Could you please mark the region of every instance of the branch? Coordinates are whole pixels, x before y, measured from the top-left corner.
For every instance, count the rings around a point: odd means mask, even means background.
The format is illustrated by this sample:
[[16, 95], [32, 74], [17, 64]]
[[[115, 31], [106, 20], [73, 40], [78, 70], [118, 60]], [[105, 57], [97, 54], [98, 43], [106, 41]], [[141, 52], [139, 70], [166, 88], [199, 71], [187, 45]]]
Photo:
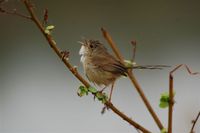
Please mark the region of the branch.
[[[148, 110], [152, 116], [154, 120], [161, 131], [164, 128], [158, 117], [151, 106], [144, 93], [142, 89], [139, 84], [134, 75], [131, 71], [128, 71], [128, 76], [132, 83], [135, 87], [142, 99]], [[105, 39], [106, 39], [108, 43], [111, 47], [113, 51], [118, 58], [120, 62], [124, 64], [124, 60], [118, 49], [116, 45], [109, 34], [105, 29], [101, 28], [101, 30]]]
[[190, 131], [190, 133], [194, 133], [194, 128], [197, 122], [199, 117], [200, 117], [200, 112], [199, 112], [195, 120], [192, 121], [193, 124], [192, 127]]
[[112, 49], [116, 56], [122, 64], [124, 64], [124, 60], [122, 56], [119, 51], [119, 50], [116, 46], [116, 45], [109, 34], [108, 33], [104, 28], [101, 28], [101, 30], [105, 39], [106, 39], [108, 43]]
[[167, 67], [171, 67], [167, 65], [133, 65], [133, 67], [131, 68], [136, 69], [160, 69], [160, 70]]
[[131, 41], [132, 47], [133, 48], [131, 61], [134, 62], [135, 62], [136, 50], [136, 40], [132, 40], [134, 41]]
[[172, 125], [173, 111], [174, 99], [174, 95], [173, 80], [173, 73], [179, 69], [181, 67], [185, 67], [187, 71], [190, 75], [195, 75], [200, 73], [198, 72], [192, 72], [187, 65], [181, 64], [179, 65], [172, 70], [169, 74], [169, 103], [168, 118], [168, 133], [172, 133]]
[[[29, 19], [30, 21], [31, 17], [18, 12], [16, 11], [18, 10], [14, 9], [10, 11], [6, 9], [3, 9], [1, 6], [0, 8], [0, 12], [4, 14], [12, 15], [17, 16], [28, 19]], [[4, 1], [2, 0], [2, 2], [0, 2], [0, 4]]]
[[[28, 11], [31, 16], [31, 19], [36, 25], [42, 33], [48, 42], [48, 43], [53, 50], [66, 66], [78, 80], [88, 88], [91, 86], [77, 71], [77, 69], [72, 66], [68, 61], [66, 57], [65, 59], [62, 55], [62, 51], [61, 53], [59, 49], [56, 45], [56, 44], [51, 35], [45, 33], [45, 30], [41, 23], [35, 14], [33, 9], [29, 0], [23, 0], [24, 3]], [[152, 133], [146, 129], [145, 128], [134, 121], [127, 116], [116, 108], [111, 102], [107, 101], [106, 101], [105, 105], [110, 108], [113, 112], [120, 116], [120, 117], [126, 121], [131, 125], [137, 129], [138, 129], [144, 133]]]

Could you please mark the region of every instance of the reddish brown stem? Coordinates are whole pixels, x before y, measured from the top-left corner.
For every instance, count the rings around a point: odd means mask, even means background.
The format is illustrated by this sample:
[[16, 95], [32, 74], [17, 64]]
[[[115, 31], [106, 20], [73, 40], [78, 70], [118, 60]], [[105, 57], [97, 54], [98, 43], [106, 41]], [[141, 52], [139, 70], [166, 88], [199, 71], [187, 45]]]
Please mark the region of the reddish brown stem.
[[[142, 99], [148, 110], [152, 116], [154, 120], [161, 131], [164, 128], [161, 122], [151, 106], [144, 93], [138, 82], [135, 77], [133, 73], [131, 72], [133, 71], [128, 71], [128, 76], [132, 83], [135, 87]], [[103, 34], [104, 38], [105, 38], [115, 54], [118, 58], [120, 62], [124, 64], [124, 60], [118, 49], [116, 45], [109, 34], [108, 33], [105, 29], [101, 28], [101, 30]]]
[[173, 88], [173, 75], [172, 74], [182, 66], [182, 65], [183, 64], [179, 65], [172, 70], [169, 75], [169, 102], [168, 117], [168, 133], [172, 133], [172, 124], [173, 120], [172, 122], [173, 114], [173, 107], [174, 103]]
[[174, 101], [173, 94], [173, 77], [171, 74], [169, 77], [169, 103], [168, 118], [168, 133], [172, 133], [172, 124], [173, 110]]
[[169, 74], [169, 103], [168, 118], [168, 133], [172, 133], [173, 118], [172, 120], [173, 116], [173, 110], [174, 100], [174, 96], [173, 92], [174, 94], [173, 83], [173, 73], [179, 69], [179, 68], [183, 66], [184, 67], [185, 67], [189, 74], [194, 75], [199, 74], [199, 72], [192, 72], [187, 65], [181, 64], [179, 65], [172, 70]]
[[108, 33], [104, 28], [101, 28], [101, 30], [105, 39], [109, 42], [108, 43], [117, 57], [121, 63], [124, 63], [124, 60], [117, 47], [116, 46], [116, 45], [109, 34]]
[[132, 119], [128, 117], [123, 113], [118, 110], [111, 102], [107, 102], [105, 103], [106, 105], [107, 106], [113, 110], [114, 112], [120, 116], [122, 116], [120, 117], [129, 123], [129, 124], [134, 125], [135, 128], [138, 129], [144, 133], [152, 133], [146, 129], [132, 120]]

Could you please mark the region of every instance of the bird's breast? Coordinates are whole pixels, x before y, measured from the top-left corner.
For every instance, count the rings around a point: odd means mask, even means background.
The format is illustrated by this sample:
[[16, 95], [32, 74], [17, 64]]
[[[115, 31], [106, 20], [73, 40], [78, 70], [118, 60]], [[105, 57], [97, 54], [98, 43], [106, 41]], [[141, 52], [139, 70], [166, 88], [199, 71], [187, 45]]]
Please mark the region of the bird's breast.
[[103, 85], [107, 86], [115, 81], [117, 77], [111, 73], [104, 70], [99, 66], [96, 65], [91, 63], [90, 59], [86, 57], [87, 58], [83, 57], [83, 67], [86, 75], [89, 80], [94, 83], [98, 85], [99, 86]]

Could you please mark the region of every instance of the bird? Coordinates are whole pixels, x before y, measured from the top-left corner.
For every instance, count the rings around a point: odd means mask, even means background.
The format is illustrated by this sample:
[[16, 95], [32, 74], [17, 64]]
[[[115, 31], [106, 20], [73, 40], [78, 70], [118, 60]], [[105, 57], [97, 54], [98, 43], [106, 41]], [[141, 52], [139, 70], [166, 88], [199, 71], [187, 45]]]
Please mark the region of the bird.
[[113, 93], [114, 84], [117, 79], [122, 76], [127, 76], [127, 74], [128, 68], [112, 55], [110, 54], [106, 48], [100, 41], [96, 40], [86, 40], [85, 38], [84, 42], [80, 42], [82, 45], [79, 51], [79, 53], [81, 56], [80, 61], [82, 62], [83, 66], [84, 72], [89, 81], [93, 83], [98, 86], [104, 86], [101, 92], [105, 90], [104, 89], [111, 85], [111, 88], [109, 96], [109, 101], [111, 101], [112, 91]]
[[[122, 76], [127, 76], [128, 71], [134, 69], [152, 69], [150, 70], [158, 69], [162, 69], [165, 67], [171, 67], [167, 65], [138, 65], [125, 59], [123, 64], [118, 59], [108, 52], [107, 48], [99, 41], [90, 39], [91, 40], [84, 39], [84, 41], [83, 42], [79, 42], [81, 45], [81, 49], [80, 47], [79, 53], [81, 56], [80, 61], [82, 62], [83, 66], [84, 72], [89, 81], [93, 83], [98, 86], [105, 86], [99, 92], [103, 92], [107, 87], [111, 85], [111, 88], [109, 96], [109, 101], [111, 101], [112, 94], [114, 86], [116, 80]], [[125, 64], [128, 62], [128, 64], [129, 65]]]

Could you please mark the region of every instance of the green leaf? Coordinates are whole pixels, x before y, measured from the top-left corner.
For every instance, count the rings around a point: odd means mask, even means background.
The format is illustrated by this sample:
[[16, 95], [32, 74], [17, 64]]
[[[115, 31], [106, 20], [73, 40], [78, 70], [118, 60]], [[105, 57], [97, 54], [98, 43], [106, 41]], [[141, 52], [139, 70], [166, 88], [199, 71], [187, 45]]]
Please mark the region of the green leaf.
[[85, 95], [88, 95], [89, 92], [94, 94], [97, 99], [103, 103], [106, 103], [108, 99], [108, 97], [106, 93], [103, 93], [96, 90], [96, 88], [92, 87], [86, 88], [86, 87], [81, 85], [81, 87], [80, 85], [77, 92], [78, 96], [80, 96], [81, 97]]
[[50, 25], [46, 27], [46, 30], [52, 30], [56, 27], [54, 25]]
[[165, 128], [164, 127], [161, 131], [161, 133], [167, 133], [167, 129]]
[[90, 87], [88, 88], [89, 92], [93, 93], [97, 93], [97, 92], [96, 88], [92, 87]]
[[49, 30], [45, 29], [45, 33], [49, 35], [50, 35], [51, 32]]
[[80, 86], [77, 93], [79, 97], [80, 96], [81, 97], [85, 95], [88, 95], [88, 89], [86, 87], [82, 86]]
[[103, 93], [99, 92], [98, 93], [97, 91], [96, 96], [98, 99], [98, 100], [102, 100], [104, 97]]
[[167, 102], [160, 102], [159, 107], [162, 108], [167, 108], [169, 105], [169, 103]]
[[104, 104], [108, 101], [108, 97], [105, 97], [101, 100], [102, 102]]
[[103, 96], [103, 98], [106, 100], [108, 100], [108, 97], [106, 93], [103, 93], [104, 98]]
[[51, 34], [51, 31], [56, 27], [54, 25], [50, 25], [45, 28], [45, 33], [49, 35]]
[[[169, 93], [167, 92], [165, 92], [161, 94], [159, 106], [161, 108], [167, 108], [169, 106], [169, 102], [170, 98], [169, 97]], [[175, 92], [174, 91], [173, 96], [175, 96]]]
[[103, 103], [103, 104], [107, 102], [108, 98], [107, 94], [105, 93], [97, 92], [96, 95], [97, 99]]

